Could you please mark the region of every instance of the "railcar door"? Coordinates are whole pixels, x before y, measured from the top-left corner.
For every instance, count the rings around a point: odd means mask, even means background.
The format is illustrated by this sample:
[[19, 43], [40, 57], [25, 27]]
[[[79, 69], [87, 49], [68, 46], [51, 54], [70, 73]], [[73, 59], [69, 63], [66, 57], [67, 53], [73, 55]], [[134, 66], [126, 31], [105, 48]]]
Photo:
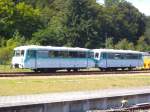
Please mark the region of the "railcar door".
[[98, 61], [98, 67], [101, 68], [107, 68], [107, 54], [103, 52], [99, 53], [97, 55], [98, 59], [97, 57]]
[[26, 58], [25, 63], [26, 67], [32, 69], [36, 69], [37, 67], [36, 53], [36, 50], [27, 50]]

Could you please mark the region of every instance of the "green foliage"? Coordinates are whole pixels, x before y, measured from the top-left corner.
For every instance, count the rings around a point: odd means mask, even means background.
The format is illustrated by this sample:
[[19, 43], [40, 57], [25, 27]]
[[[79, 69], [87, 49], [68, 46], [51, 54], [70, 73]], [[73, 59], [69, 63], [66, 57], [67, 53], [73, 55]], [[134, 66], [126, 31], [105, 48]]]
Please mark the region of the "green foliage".
[[121, 49], [128, 50], [128, 49], [133, 50], [135, 49], [133, 43], [130, 42], [126, 39], [124, 39], [120, 41], [115, 45], [116, 50], [117, 49]]
[[8, 37], [12, 34], [11, 30], [12, 32], [12, 26], [14, 23], [12, 19], [11, 18], [13, 17], [14, 9], [14, 3], [10, 0], [0, 0], [0, 36], [8, 38], [6, 37]]
[[110, 7], [110, 6], [119, 5], [117, 4], [122, 3], [126, 1], [124, 0], [104, 0], [105, 4], [105, 6]]
[[20, 34], [25, 36], [26, 38], [30, 38], [32, 35], [32, 33], [37, 31], [37, 29], [41, 28], [41, 24], [42, 24], [40, 21], [40, 13], [39, 9], [35, 9], [30, 5], [25, 4], [24, 2], [19, 2], [21, 3], [16, 4], [11, 0], [0, 0], [0, 32], [0, 36], [5, 37], [7, 39], [11, 38], [16, 30], [19, 31]]
[[137, 42], [137, 44], [136, 49], [142, 51], [150, 51], [150, 47], [149, 44], [147, 44], [146, 38], [143, 36], [141, 36]]
[[115, 43], [116, 43], [121, 40], [122, 40], [125, 36], [127, 40], [134, 43], [135, 44], [139, 37], [144, 34], [145, 28], [145, 16], [139, 12], [136, 8], [129, 3], [127, 2], [122, 2], [112, 7], [108, 7], [109, 11], [108, 10], [108, 15], [110, 15], [110, 21], [108, 25], [107, 24], [107, 29], [109, 29], [110, 30], [106, 30], [107, 34], [112, 37], [114, 37], [114, 39]]
[[108, 49], [113, 49], [114, 47], [113, 38], [107, 38], [105, 44], [107, 45], [105, 47]]
[[[147, 17], [146, 20], [146, 30], [144, 34], [145, 38], [145, 42], [149, 45], [150, 45], [150, 17]], [[149, 50], [150, 52], [150, 48], [149, 46]]]
[[76, 46], [80, 47], [95, 48], [101, 46], [101, 44], [99, 36], [101, 33], [99, 32], [101, 24], [101, 21], [98, 20], [100, 15], [100, 12], [104, 13], [103, 12], [103, 10], [101, 11], [102, 7], [97, 4], [96, 4], [94, 0], [68, 0], [68, 6], [69, 12], [67, 13], [66, 30], [67, 31], [65, 35], [67, 39], [66, 44], [70, 46]]
[[29, 5], [27, 5], [23, 2], [19, 3], [16, 6], [15, 14], [14, 17], [14, 21], [15, 19], [14, 25], [19, 32], [21, 34], [28, 38], [32, 36], [32, 33], [36, 32], [37, 30], [38, 29], [42, 27], [41, 24], [39, 17], [40, 19], [40, 13], [39, 9], [33, 9], [33, 7]]
[[13, 36], [14, 37], [10, 39], [6, 41], [6, 42], [0, 49], [0, 64], [6, 64], [10, 63], [10, 60], [13, 54], [13, 49], [18, 46], [23, 45], [24, 45], [24, 41], [25, 41], [23, 37], [16, 31]]

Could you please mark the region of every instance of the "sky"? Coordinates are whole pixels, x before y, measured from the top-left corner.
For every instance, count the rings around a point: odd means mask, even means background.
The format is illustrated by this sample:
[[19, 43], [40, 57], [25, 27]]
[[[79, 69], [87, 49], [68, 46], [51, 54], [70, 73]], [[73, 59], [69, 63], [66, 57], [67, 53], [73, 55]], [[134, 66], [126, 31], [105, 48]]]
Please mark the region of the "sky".
[[[138, 8], [140, 12], [144, 13], [145, 15], [150, 16], [150, 0], [125, 0], [131, 3], [137, 8]], [[97, 0], [97, 2], [102, 3], [104, 3], [104, 0]]]

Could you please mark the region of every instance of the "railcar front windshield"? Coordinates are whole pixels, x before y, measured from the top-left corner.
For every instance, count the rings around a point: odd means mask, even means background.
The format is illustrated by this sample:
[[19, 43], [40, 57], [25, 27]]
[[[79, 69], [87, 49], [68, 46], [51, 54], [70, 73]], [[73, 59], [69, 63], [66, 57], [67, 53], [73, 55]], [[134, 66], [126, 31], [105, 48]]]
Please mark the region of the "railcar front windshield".
[[24, 56], [24, 50], [15, 50], [14, 52], [14, 56], [17, 57]]

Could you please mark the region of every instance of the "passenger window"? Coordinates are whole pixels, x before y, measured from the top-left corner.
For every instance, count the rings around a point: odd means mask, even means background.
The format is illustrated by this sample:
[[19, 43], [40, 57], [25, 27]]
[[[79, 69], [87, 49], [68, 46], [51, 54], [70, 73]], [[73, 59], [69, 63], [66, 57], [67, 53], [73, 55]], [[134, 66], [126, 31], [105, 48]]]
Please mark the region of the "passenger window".
[[73, 58], [77, 58], [78, 57], [78, 53], [74, 51], [69, 51], [69, 53], [68, 57]]
[[48, 51], [44, 50], [40, 50], [42, 51], [37, 51], [37, 57], [40, 58], [48, 58]]
[[88, 52], [88, 58], [93, 58], [94, 57], [94, 53], [92, 52]]
[[59, 51], [49, 51], [48, 55], [50, 58], [54, 58], [59, 57]]
[[122, 59], [122, 58], [121, 54], [117, 53], [117, 55], [116, 53], [114, 58], [117, 59]]
[[27, 54], [28, 58], [35, 58], [36, 56], [36, 51], [34, 50], [28, 50], [28, 53]]
[[99, 58], [99, 53], [95, 53], [95, 58]]
[[78, 57], [81, 58], [86, 58], [86, 52], [78, 52]]
[[139, 54], [139, 59], [142, 59], [142, 54]]
[[108, 53], [108, 54], [107, 58], [110, 59], [115, 59], [115, 54], [113, 53]]
[[106, 55], [108, 54], [105, 53], [100, 54], [102, 55], [102, 59], [106, 59]]
[[125, 58], [128, 59], [139, 59], [139, 55], [138, 54], [134, 54], [128, 53], [130, 54], [126, 54]]
[[59, 52], [60, 56], [60, 57], [65, 58], [69, 57], [68, 56], [68, 52], [66, 51], [61, 51]]

